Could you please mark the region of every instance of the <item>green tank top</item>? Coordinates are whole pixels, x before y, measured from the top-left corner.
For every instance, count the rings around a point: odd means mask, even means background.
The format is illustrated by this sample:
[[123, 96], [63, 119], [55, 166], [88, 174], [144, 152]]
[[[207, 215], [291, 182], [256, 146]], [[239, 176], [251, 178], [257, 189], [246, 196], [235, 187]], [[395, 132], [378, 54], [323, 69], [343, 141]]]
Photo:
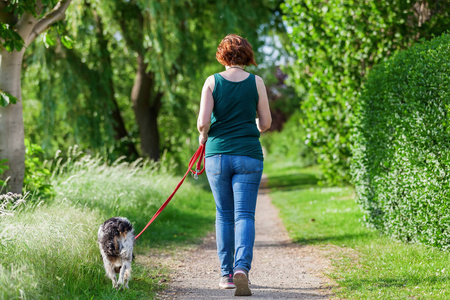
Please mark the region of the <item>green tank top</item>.
[[251, 74], [244, 80], [237, 82], [227, 80], [219, 74], [214, 74], [215, 84], [213, 94], [214, 102], [214, 106], [211, 118], [211, 124], [206, 145], [206, 157], [220, 154], [248, 156], [263, 161], [263, 155], [261, 145], [259, 140], [260, 134], [255, 121], [256, 117], [257, 106], [259, 98], [255, 79], [255, 75]]

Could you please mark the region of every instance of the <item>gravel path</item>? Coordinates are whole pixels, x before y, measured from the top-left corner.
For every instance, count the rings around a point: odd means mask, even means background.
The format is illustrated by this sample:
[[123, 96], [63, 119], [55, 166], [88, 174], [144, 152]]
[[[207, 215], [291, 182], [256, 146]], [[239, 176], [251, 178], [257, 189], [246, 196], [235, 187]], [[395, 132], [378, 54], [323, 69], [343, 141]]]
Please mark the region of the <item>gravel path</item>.
[[[329, 261], [325, 258], [324, 251], [314, 246], [302, 246], [292, 243], [278, 216], [278, 211], [272, 204], [266, 189], [260, 189], [256, 214], [256, 235], [253, 264], [249, 275], [252, 283], [250, 287], [253, 293], [252, 299], [328, 299], [332, 294], [330, 290], [333, 284], [329, 279], [322, 275], [329, 266]], [[175, 270], [168, 289], [158, 295], [158, 299], [229, 299], [234, 298], [234, 290], [218, 290], [219, 273], [219, 263], [217, 258], [214, 233], [203, 240], [205, 241], [197, 249], [187, 250], [183, 253], [179, 254], [171, 264]]]

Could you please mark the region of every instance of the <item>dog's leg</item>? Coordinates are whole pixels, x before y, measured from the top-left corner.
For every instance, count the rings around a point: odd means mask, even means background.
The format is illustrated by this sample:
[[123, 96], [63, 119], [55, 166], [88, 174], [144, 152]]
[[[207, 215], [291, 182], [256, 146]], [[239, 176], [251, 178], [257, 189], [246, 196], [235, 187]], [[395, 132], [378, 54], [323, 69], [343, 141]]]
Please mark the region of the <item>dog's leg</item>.
[[122, 265], [120, 269], [119, 276], [117, 284], [120, 286], [123, 285], [124, 281], [123, 283], [124, 279], [124, 274], [126, 267], [125, 265]]
[[131, 276], [131, 262], [127, 261], [123, 261], [123, 264], [121, 268], [119, 273], [119, 277], [118, 282], [117, 281], [118, 286], [128, 289], [129, 288], [128, 283]]
[[129, 288], [128, 283], [131, 277], [131, 261], [128, 261], [124, 263], [125, 272], [124, 273], [124, 288], [128, 289]]
[[104, 267], [105, 267], [106, 275], [112, 280], [113, 288], [118, 288], [118, 285], [116, 275], [114, 269], [114, 267], [107, 258], [103, 257]]
[[120, 254], [120, 255], [122, 259], [122, 267], [120, 271], [119, 282], [119, 284], [122, 284], [124, 288], [129, 288], [128, 285], [128, 281], [130, 280], [131, 274], [131, 264], [133, 257], [134, 236], [132, 232], [131, 232], [126, 235], [126, 237], [122, 240], [123, 246], [123, 248]]

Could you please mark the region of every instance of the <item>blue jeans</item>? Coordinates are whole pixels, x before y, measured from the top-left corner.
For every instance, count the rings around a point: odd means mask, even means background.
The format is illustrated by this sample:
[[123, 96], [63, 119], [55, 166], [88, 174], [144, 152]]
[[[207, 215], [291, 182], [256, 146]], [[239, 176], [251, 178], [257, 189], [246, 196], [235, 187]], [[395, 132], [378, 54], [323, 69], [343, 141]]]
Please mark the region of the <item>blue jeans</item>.
[[221, 272], [222, 276], [232, 274], [234, 269], [240, 268], [249, 271], [251, 268], [255, 235], [255, 212], [257, 196], [263, 169], [263, 162], [253, 158], [245, 156], [223, 155], [216, 155], [206, 158], [205, 167], [209, 183], [215, 199], [216, 207], [216, 229], [217, 251], [221, 266]]

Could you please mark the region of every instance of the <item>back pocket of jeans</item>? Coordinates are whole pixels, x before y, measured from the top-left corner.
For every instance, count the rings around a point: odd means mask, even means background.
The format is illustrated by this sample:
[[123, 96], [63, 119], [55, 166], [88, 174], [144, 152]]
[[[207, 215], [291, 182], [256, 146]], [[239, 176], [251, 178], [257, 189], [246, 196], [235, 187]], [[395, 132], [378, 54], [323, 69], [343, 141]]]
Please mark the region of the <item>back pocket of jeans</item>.
[[205, 160], [205, 169], [208, 174], [213, 175], [217, 175], [221, 174], [221, 162], [222, 156], [220, 155], [213, 155], [215, 156], [207, 157]]
[[236, 171], [241, 174], [247, 174], [259, 172], [263, 170], [263, 161], [254, 158], [243, 156], [239, 156], [241, 157], [238, 157], [239, 166], [237, 167]]

